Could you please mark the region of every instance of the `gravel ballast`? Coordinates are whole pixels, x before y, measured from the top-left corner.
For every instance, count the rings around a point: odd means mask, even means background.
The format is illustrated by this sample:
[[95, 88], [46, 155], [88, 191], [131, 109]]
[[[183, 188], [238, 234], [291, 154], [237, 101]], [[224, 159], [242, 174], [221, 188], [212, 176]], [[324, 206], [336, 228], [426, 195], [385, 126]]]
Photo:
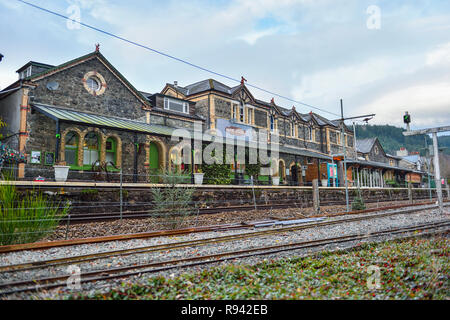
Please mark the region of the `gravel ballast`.
[[[293, 232], [286, 232], [240, 240], [164, 251], [113, 257], [78, 264], [82, 277], [84, 272], [106, 268], [184, 258], [230, 251], [319, 239], [342, 236], [348, 234], [364, 234], [393, 228], [416, 225], [432, 222], [449, 221], [449, 214], [439, 214], [437, 209], [427, 209], [418, 212], [382, 217], [378, 217], [373, 219], [311, 228]], [[226, 235], [258, 231], [263, 230], [259, 228], [255, 230], [236, 230], [217, 232], [196, 233], [182, 236], [107, 242], [88, 245], [81, 245], [40, 250], [16, 252], [0, 255], [0, 266], [79, 255], [115, 250], [132, 248], [199, 239], [203, 239]], [[59, 275], [68, 275], [68, 266], [59, 266], [46, 269], [39, 269], [12, 273], [4, 272], [0, 275], [0, 283]], [[303, 249], [265, 256], [259, 256], [224, 262], [233, 264], [238, 263], [254, 264], [265, 259], [276, 259], [281, 257], [298, 256], [326, 249], [334, 250], [351, 246], [357, 242], [350, 242], [345, 244], [331, 245], [313, 249]], [[74, 292], [65, 287], [47, 292], [22, 293], [1, 298], [18, 299], [26, 299], [61, 298]], [[97, 291], [107, 292], [109, 288], [119, 286], [123, 280], [102, 281], [94, 283], [85, 283], [81, 285], [83, 293], [91, 293]], [[181, 270], [177, 269], [158, 273], [167, 276], [173, 276], [180, 273], [210, 267], [221, 263], [208, 265]], [[143, 274], [138, 277], [126, 278], [126, 282], [143, 283], [150, 277], [158, 274]], [[346, 215], [327, 219], [327, 221], [346, 219]], [[381, 236], [376, 241], [382, 241], [392, 238], [392, 236]], [[375, 215], [373, 213], [363, 215]]]

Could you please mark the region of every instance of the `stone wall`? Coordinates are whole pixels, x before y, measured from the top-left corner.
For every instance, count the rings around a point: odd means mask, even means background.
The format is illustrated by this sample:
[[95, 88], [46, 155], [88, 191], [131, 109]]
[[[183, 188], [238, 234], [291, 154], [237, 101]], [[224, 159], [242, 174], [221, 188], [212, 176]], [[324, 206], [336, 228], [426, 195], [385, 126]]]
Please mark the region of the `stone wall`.
[[[61, 195], [53, 195], [60, 201], [70, 200], [74, 207], [70, 214], [91, 214], [108, 213], [108, 215], [118, 214], [119, 210], [120, 192], [118, 188], [112, 189], [73, 189], [65, 188], [65, 193]], [[221, 188], [200, 187], [195, 191], [194, 200], [198, 208], [230, 207], [249, 206], [254, 205], [252, 188]], [[281, 204], [291, 203], [292, 208], [303, 208], [312, 206], [312, 188], [305, 187], [295, 188], [261, 188], [255, 187], [255, 195], [256, 203], [260, 205]], [[145, 190], [128, 189], [124, 188], [123, 193], [123, 211], [139, 211], [152, 210], [152, 197], [149, 189]], [[362, 195], [366, 203], [389, 201], [403, 201], [408, 199], [408, 189], [362, 189]], [[345, 205], [345, 188], [319, 188], [319, 193], [321, 205]], [[413, 189], [413, 199], [422, 201], [429, 201], [429, 190], [419, 189]], [[357, 193], [356, 189], [349, 189], [349, 195], [350, 205]], [[444, 199], [449, 198], [444, 191]], [[433, 197], [436, 194], [433, 189]]]
[[[138, 119], [145, 116], [145, 112], [142, 108], [143, 104], [125, 85], [98, 60], [94, 58], [78, 65], [59, 72], [37, 81], [38, 86], [30, 92], [30, 96], [34, 96], [33, 102], [38, 102], [51, 105], [68, 108], [75, 110], [84, 111], [130, 119]], [[96, 71], [105, 79], [107, 87], [103, 94], [95, 96], [88, 92], [84, 87], [83, 78], [87, 73], [92, 71]], [[51, 91], [46, 87], [49, 82], [58, 82], [59, 86], [57, 90]]]
[[214, 98], [215, 112], [216, 119], [217, 118], [226, 119], [230, 120], [232, 116], [231, 113], [231, 102], [222, 99], [216, 98]]

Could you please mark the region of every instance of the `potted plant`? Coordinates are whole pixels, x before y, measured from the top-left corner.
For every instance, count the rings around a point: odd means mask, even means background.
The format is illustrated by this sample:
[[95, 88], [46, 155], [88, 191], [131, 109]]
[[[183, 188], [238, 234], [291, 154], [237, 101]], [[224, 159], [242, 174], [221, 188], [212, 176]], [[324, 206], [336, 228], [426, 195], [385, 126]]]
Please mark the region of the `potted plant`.
[[328, 181], [327, 177], [325, 173], [321, 173], [321, 182], [323, 187], [327, 187], [328, 185]]
[[67, 179], [70, 166], [67, 166], [65, 161], [59, 161], [52, 167], [54, 167], [55, 173], [55, 181], [60, 182], [65, 182]]
[[196, 166], [196, 169], [194, 175], [194, 180], [196, 185], [202, 185], [203, 183], [204, 174], [199, 166]]

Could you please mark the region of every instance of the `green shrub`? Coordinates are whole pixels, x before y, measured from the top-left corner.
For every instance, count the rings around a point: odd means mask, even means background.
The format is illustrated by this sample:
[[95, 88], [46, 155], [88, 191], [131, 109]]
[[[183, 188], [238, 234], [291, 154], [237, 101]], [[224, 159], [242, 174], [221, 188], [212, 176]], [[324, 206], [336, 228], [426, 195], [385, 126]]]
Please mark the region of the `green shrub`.
[[67, 202], [63, 205], [59, 202], [50, 200], [40, 192], [29, 192], [23, 195], [17, 191], [14, 185], [0, 185], [0, 244], [5, 245], [26, 243], [33, 242], [40, 240], [53, 231], [63, 217], [67, 216], [70, 206]]
[[163, 183], [169, 186], [162, 188], [152, 188], [151, 193], [153, 197], [155, 216], [164, 218], [165, 227], [172, 229], [180, 228], [188, 216], [196, 211], [195, 205], [192, 202], [195, 188], [187, 187], [179, 184], [186, 178], [182, 174], [166, 171], [161, 177]]
[[360, 189], [358, 187], [357, 191], [357, 195], [354, 199], [352, 203], [352, 210], [355, 211], [365, 210], [366, 208]]

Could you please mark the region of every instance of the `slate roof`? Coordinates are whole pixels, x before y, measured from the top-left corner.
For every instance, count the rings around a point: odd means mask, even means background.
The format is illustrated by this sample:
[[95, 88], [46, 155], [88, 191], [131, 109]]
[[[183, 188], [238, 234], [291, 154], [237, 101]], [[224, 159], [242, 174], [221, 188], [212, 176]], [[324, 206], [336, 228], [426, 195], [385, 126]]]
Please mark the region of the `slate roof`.
[[369, 138], [367, 139], [360, 139], [356, 140], [356, 147], [358, 152], [365, 153], [369, 153], [377, 139], [378, 138]]
[[51, 65], [43, 63], [32, 61], [29, 62], [16, 71], [16, 72], [20, 72], [25, 69], [29, 67], [30, 65], [39, 67], [49, 69], [56, 67], [53, 65]]
[[373, 161], [362, 160], [356, 159], [347, 159], [346, 162], [349, 163], [355, 163], [363, 165], [367, 165], [375, 167], [379, 167], [389, 169], [393, 169], [397, 170], [404, 171], [419, 173], [423, 173], [423, 172], [416, 170], [403, 167], [392, 166], [386, 163], [377, 162]]
[[[188, 96], [202, 92], [212, 90], [214, 90], [230, 95], [234, 94], [241, 86], [241, 85], [230, 87], [214, 79], [206, 79], [183, 87], [179, 86], [176, 87], [172, 84], [166, 84], [171, 88], [183, 94], [183, 95]], [[297, 112], [300, 117], [303, 121], [308, 122], [313, 118], [316, 123], [320, 126], [329, 126], [339, 128], [340, 124], [340, 120], [330, 120], [326, 118], [315, 113], [307, 114], [302, 114]], [[293, 110], [284, 108], [275, 104], [260, 100], [255, 98], [255, 102], [261, 105], [268, 107], [273, 107], [279, 111], [283, 116], [288, 117], [292, 114]]]
[[417, 163], [420, 159], [420, 155], [409, 155], [411, 156], [400, 157], [404, 160], [406, 160], [412, 163]]

